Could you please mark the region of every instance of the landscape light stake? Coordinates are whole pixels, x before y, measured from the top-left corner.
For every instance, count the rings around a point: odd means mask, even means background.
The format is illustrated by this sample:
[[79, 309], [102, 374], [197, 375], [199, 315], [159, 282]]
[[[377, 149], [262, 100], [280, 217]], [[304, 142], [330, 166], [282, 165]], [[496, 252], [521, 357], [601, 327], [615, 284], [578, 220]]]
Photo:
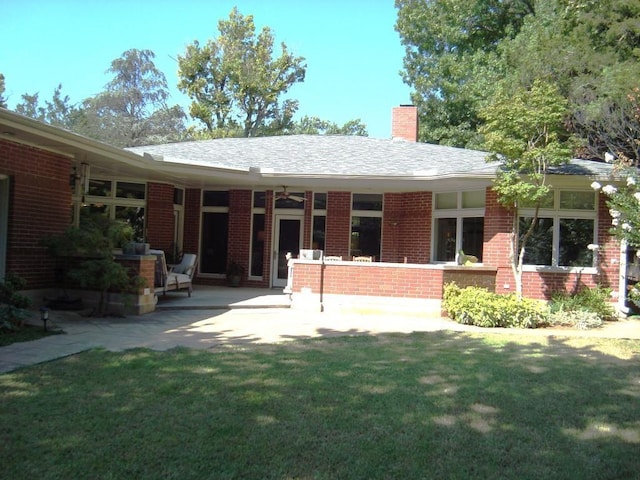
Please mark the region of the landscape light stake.
[[47, 307], [43, 306], [40, 308], [41, 318], [41, 319], [43, 323], [45, 333], [47, 330], [47, 322], [49, 318], [49, 310]]

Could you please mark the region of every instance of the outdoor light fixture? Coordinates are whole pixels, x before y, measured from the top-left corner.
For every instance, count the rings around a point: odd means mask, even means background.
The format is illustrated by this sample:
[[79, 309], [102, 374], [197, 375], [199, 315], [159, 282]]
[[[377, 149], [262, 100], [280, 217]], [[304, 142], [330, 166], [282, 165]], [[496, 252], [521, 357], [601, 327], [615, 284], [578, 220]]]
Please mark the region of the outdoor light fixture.
[[45, 333], [47, 330], [47, 322], [49, 318], [49, 310], [47, 307], [43, 306], [40, 308], [41, 318], [41, 319], [43, 323]]

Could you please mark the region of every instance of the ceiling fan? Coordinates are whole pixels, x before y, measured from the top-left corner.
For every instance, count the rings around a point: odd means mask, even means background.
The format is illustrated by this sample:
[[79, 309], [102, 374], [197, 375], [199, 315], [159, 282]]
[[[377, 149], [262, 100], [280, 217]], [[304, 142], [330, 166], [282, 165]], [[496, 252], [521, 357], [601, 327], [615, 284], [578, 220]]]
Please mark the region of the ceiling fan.
[[279, 192], [276, 193], [276, 195], [275, 199], [278, 200], [292, 200], [297, 202], [301, 202], [305, 201], [305, 198], [291, 193], [287, 191], [287, 187], [283, 185], [283, 191]]

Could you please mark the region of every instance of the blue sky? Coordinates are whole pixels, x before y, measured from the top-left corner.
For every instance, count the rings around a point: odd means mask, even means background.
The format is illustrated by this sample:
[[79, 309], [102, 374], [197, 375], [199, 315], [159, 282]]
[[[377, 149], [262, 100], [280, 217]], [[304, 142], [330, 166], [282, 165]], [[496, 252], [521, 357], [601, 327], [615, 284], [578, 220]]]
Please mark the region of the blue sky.
[[293, 53], [307, 58], [306, 80], [290, 89], [289, 96], [300, 101], [298, 116], [312, 115], [341, 124], [349, 120], [359, 118], [366, 124], [371, 137], [390, 138], [391, 107], [410, 102], [410, 87], [403, 83], [400, 74], [404, 52], [394, 28], [396, 13], [393, 0], [253, 0], [176, 0], [172, 1], [158, 0], [3, 0], [0, 18], [0, 71], [5, 77], [9, 108], [14, 108], [23, 93], [40, 93], [40, 99], [51, 99], [55, 87], [61, 82], [64, 92], [74, 103], [101, 91], [110, 78], [105, 72], [112, 61], [129, 48], [150, 49], [156, 54], [155, 64], [165, 75], [172, 93], [171, 104], [189, 105], [189, 99], [177, 91], [177, 55], [182, 54], [186, 46], [197, 39], [201, 43], [218, 36], [217, 24], [219, 19], [226, 19], [234, 5], [244, 15], [252, 14], [257, 27], [270, 26], [278, 44], [284, 41]]

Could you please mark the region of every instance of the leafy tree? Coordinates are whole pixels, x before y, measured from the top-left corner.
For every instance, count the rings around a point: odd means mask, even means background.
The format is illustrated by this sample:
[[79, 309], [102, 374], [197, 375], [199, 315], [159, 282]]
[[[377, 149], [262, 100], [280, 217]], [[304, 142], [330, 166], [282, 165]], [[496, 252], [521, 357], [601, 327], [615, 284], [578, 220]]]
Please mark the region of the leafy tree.
[[[560, 93], [555, 85], [537, 79], [530, 90], [521, 89], [514, 93], [503, 91], [496, 98], [495, 102], [481, 111], [480, 115], [486, 123], [481, 127], [481, 133], [485, 136], [486, 148], [492, 153], [489, 157], [489, 161], [498, 161], [502, 163], [493, 187], [497, 194], [499, 202], [513, 213], [510, 256], [512, 270], [516, 286], [516, 295], [522, 297], [522, 269], [527, 245], [535, 231], [541, 203], [550, 192], [550, 186], [547, 181], [547, 175], [551, 167], [564, 164], [571, 159], [571, 147], [567, 141], [567, 135], [564, 129], [564, 121], [568, 111], [567, 101]], [[525, 232], [519, 232], [519, 209], [524, 206], [534, 207], [534, 215]]]
[[7, 100], [5, 96], [4, 97], [5, 89], [5, 79], [4, 75], [0, 72], [0, 108], [7, 108]]
[[[607, 202], [612, 220], [612, 230], [616, 237], [636, 251], [636, 256], [640, 258], [640, 175], [638, 169], [640, 165], [640, 157], [638, 153], [640, 149], [640, 90], [636, 88], [628, 97], [628, 105], [622, 107], [623, 111], [632, 112], [628, 120], [627, 132], [629, 141], [629, 146], [633, 145], [635, 151], [632, 156], [627, 156], [624, 152], [626, 145], [619, 150], [612, 149], [605, 154], [606, 161], [614, 164], [614, 171], [618, 177], [624, 180], [623, 185], [615, 186], [610, 184], [603, 187], [599, 182], [592, 182], [592, 187], [603, 192], [607, 197]], [[640, 306], [640, 287], [636, 285], [629, 290], [629, 298], [636, 306]]]
[[415, 89], [412, 97], [420, 112], [420, 138], [424, 141], [464, 147], [476, 147], [480, 141], [476, 131], [481, 122], [477, 113], [493, 90], [493, 86], [504, 73], [497, 50], [501, 40], [515, 35], [519, 30], [526, 16], [533, 13], [534, 1], [525, 0], [396, 0], [398, 15], [396, 26], [406, 50], [404, 62], [403, 80]]
[[347, 135], [368, 136], [366, 125], [359, 119], [351, 120], [340, 126], [334, 122], [323, 120], [318, 117], [303, 116], [299, 121], [294, 123], [289, 133], [294, 134], [314, 134], [337, 135]]
[[171, 107], [167, 105], [169, 94], [165, 75], [157, 69], [153, 61], [155, 54], [149, 50], [130, 49], [124, 52], [121, 57], [113, 60], [107, 72], [115, 76], [105, 87], [105, 91], [84, 101], [82, 107], [82, 124], [76, 129], [90, 137], [121, 147], [177, 141], [181, 139], [185, 133], [184, 120], [185, 114], [178, 105]]
[[[569, 101], [570, 127], [583, 142], [578, 154], [592, 158], [600, 158], [613, 146], [629, 145], [629, 136], [624, 129], [630, 117], [625, 101], [626, 95], [637, 83], [640, 72], [638, 57], [640, 50], [640, 1], [630, 0], [395, 0], [398, 11], [397, 29], [406, 48], [403, 75], [406, 83], [414, 87], [413, 101], [419, 106], [421, 125], [420, 138], [425, 141], [471, 147], [477, 147], [481, 138], [478, 134], [483, 121], [478, 113], [494, 99], [502, 85], [518, 88], [530, 88], [536, 78], [544, 78], [558, 87], [560, 93]], [[625, 149], [627, 155], [634, 153]]]
[[303, 57], [294, 56], [282, 42], [280, 56], [274, 57], [274, 38], [270, 28], [264, 27], [256, 36], [253, 15], [243, 16], [235, 7], [231, 12], [228, 20], [221, 20], [218, 24], [219, 36], [203, 45], [196, 41], [187, 47], [184, 55], [178, 56], [179, 72], [179, 89], [191, 98], [190, 115], [203, 123], [208, 136], [214, 137], [227, 136], [255, 136], [275, 131], [289, 124], [298, 106], [298, 101], [289, 99], [280, 101], [281, 96], [293, 85], [304, 80], [306, 68]]
[[55, 89], [51, 101], [45, 100], [44, 105], [40, 104], [39, 93], [21, 95], [22, 101], [16, 105], [16, 112], [21, 114], [58, 127], [74, 130], [80, 117], [80, 113], [79, 108], [72, 104], [69, 95], [62, 95], [62, 86], [60, 83]]

